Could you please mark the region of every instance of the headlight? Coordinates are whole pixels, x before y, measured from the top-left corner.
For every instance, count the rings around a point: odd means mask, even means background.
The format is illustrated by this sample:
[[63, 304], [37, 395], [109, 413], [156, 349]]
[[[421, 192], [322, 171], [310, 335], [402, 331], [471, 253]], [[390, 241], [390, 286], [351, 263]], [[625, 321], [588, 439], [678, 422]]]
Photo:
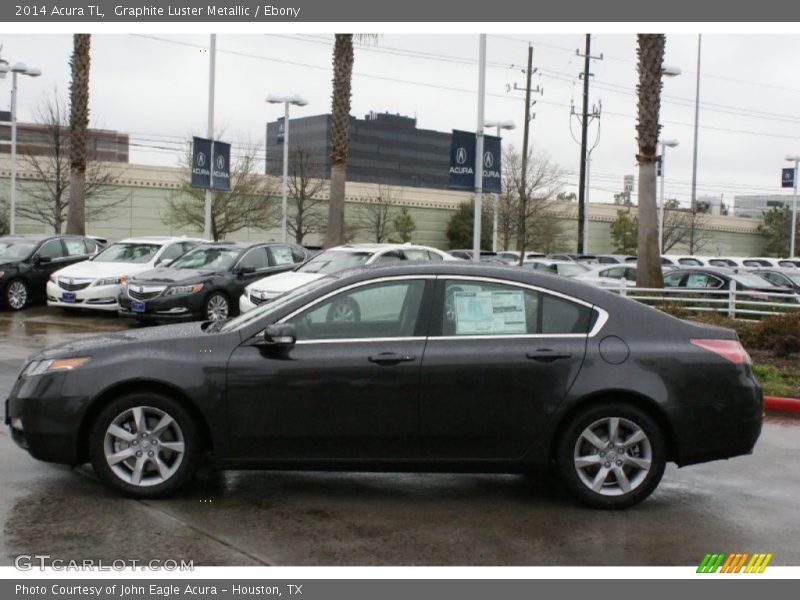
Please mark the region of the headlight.
[[110, 277], [98, 279], [93, 283], [93, 286], [103, 286], [124, 284], [127, 280], [127, 277], [123, 276], [118, 277]]
[[53, 359], [49, 360], [35, 361], [31, 362], [23, 371], [22, 375], [27, 377], [40, 375], [48, 372], [65, 371], [69, 371], [79, 367], [86, 363], [90, 357], [79, 357], [77, 358]]
[[182, 295], [193, 294], [199, 292], [204, 288], [203, 284], [193, 284], [195, 285], [176, 286], [170, 287], [166, 290], [164, 294], [165, 296], [176, 295]]

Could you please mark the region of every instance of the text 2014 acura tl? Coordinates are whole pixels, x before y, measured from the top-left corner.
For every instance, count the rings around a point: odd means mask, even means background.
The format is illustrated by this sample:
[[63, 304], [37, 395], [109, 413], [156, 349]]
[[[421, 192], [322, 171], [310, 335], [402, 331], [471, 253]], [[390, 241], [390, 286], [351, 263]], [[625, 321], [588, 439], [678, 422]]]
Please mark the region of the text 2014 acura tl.
[[[524, 472], [552, 464], [567, 488], [580, 500], [595, 507], [624, 508], [645, 499], [659, 483], [667, 460], [686, 465], [751, 453], [762, 425], [762, 396], [745, 351], [731, 330], [681, 321], [649, 307], [567, 279], [500, 267], [442, 263], [364, 269], [326, 277], [224, 324], [194, 323], [109, 334], [52, 347], [32, 357], [25, 365], [8, 401], [7, 420], [14, 440], [37, 459], [70, 464], [90, 461], [103, 481], [120, 492], [141, 498], [169, 495], [188, 482], [205, 455], [221, 468]], [[341, 304], [358, 305], [359, 311], [339, 311]]]

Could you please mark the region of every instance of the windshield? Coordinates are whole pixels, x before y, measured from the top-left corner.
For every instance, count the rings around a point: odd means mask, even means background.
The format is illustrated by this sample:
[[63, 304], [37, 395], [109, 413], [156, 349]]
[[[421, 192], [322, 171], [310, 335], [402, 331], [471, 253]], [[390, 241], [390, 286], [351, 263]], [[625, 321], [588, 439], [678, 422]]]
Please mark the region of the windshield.
[[35, 248], [36, 244], [28, 241], [18, 240], [0, 240], [0, 260], [7, 261], [13, 261], [25, 259], [32, 253]]
[[279, 297], [274, 300], [261, 305], [248, 312], [241, 314], [237, 317], [227, 321], [219, 328], [219, 331], [226, 332], [238, 330], [260, 319], [266, 314], [278, 310], [309, 292], [320, 285], [328, 282], [332, 279], [328, 277], [322, 277], [311, 281]]
[[143, 243], [117, 243], [110, 246], [101, 252], [94, 258], [94, 262], [111, 263], [132, 263], [141, 264], [149, 262], [162, 246], [157, 244]]
[[187, 253], [170, 264], [170, 268], [181, 269], [228, 269], [233, 266], [240, 252], [240, 248], [230, 247], [201, 247], [193, 250]]
[[739, 284], [749, 287], [771, 287], [773, 284], [761, 276], [749, 273], [739, 273], [731, 275], [731, 278]]
[[797, 285], [800, 285], [800, 273], [784, 273], [784, 275]]
[[374, 253], [370, 252], [352, 252], [331, 250], [318, 255], [297, 270], [302, 272], [330, 274], [361, 266], [365, 264]]

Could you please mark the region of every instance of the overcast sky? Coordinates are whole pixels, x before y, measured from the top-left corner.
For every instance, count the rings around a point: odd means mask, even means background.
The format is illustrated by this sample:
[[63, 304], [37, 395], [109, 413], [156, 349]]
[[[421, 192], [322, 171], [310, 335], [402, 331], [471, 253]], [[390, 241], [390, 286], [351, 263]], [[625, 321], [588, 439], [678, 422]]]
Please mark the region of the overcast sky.
[[[786, 153], [800, 153], [800, 35], [704, 35], [702, 52], [698, 195], [723, 194], [727, 203], [740, 193], [780, 193], [780, 173]], [[132, 163], [177, 165], [179, 146], [190, 134], [205, 134], [208, 75], [208, 35], [152, 35], [93, 35], [90, 108], [92, 125], [132, 133]], [[419, 127], [444, 131], [476, 128], [478, 35], [382, 35], [374, 45], [356, 47], [352, 114], [360, 118], [373, 109], [417, 117]], [[263, 143], [264, 123], [281, 115], [282, 107], [264, 104], [267, 93], [303, 94], [310, 105], [293, 109], [293, 117], [330, 112], [332, 35], [224, 35], [217, 36], [216, 128], [229, 140]], [[521, 146], [524, 104], [522, 91], [513, 91], [514, 83], [523, 88], [528, 41], [534, 45], [535, 84], [545, 89], [536, 106], [531, 136], [537, 150], [546, 151], [566, 172], [574, 187], [579, 166], [579, 146], [570, 134], [570, 103], [580, 111], [582, 59], [574, 51], [584, 46], [584, 35], [508, 35], [488, 36], [486, 117], [516, 121], [517, 130], [503, 133], [505, 142]], [[605, 58], [592, 64], [591, 103], [602, 102], [600, 141], [592, 154], [591, 201], [609, 201], [622, 187], [624, 174], [635, 174], [635, 35], [593, 35], [592, 52]], [[666, 193], [685, 202], [690, 198], [697, 35], [668, 35], [665, 64], [681, 67], [683, 75], [665, 81], [662, 111], [663, 138], [677, 138], [681, 146], [668, 151]], [[2, 57], [12, 62], [22, 61], [43, 69], [38, 79], [21, 78], [19, 101], [19, 120], [29, 120], [47, 93], [55, 89], [65, 96], [68, 91], [71, 35], [1, 35]], [[0, 82], [0, 108], [9, 106], [9, 78]], [[572, 119], [572, 131], [579, 140], [579, 124]], [[598, 134], [593, 125], [590, 141]]]

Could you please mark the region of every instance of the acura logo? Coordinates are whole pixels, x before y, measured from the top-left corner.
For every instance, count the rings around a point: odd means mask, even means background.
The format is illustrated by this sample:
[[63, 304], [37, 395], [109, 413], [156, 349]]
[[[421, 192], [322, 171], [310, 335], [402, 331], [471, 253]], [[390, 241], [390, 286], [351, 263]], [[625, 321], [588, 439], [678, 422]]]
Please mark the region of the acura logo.
[[223, 170], [225, 167], [225, 160], [224, 156], [220, 155], [219, 154], [216, 158], [216, 165], [218, 170]]
[[493, 154], [490, 152], [486, 152], [484, 155], [484, 167], [489, 168], [493, 167]]
[[68, 283], [69, 285], [73, 285], [74, 283], [74, 279], [70, 278], [69, 280], [68, 278]]
[[204, 152], [199, 152], [197, 155], [197, 163], [198, 167], [202, 167], [205, 166], [206, 160], [206, 156]]
[[456, 162], [459, 164], [463, 164], [466, 162], [467, 158], [467, 152], [465, 148], [463, 147], [459, 147], [456, 152]]

